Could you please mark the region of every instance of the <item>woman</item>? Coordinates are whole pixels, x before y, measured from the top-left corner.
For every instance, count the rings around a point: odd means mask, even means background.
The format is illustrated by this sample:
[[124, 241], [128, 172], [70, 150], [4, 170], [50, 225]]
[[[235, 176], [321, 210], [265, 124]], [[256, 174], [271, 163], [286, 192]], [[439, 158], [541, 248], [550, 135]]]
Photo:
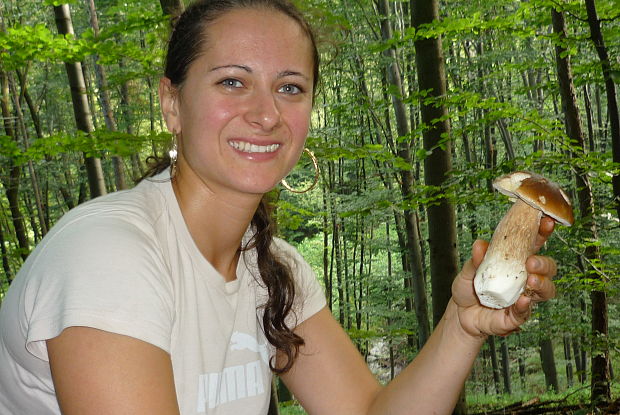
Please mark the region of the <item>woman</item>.
[[[165, 75], [160, 84], [161, 109], [167, 125], [179, 144], [176, 161], [133, 189], [93, 200], [66, 214], [30, 256], [3, 302], [0, 319], [0, 413], [23, 414], [264, 414], [267, 410], [271, 372], [276, 371], [310, 414], [376, 414], [449, 413], [486, 335], [511, 333], [527, 319], [532, 302], [552, 298], [555, 263], [547, 257], [533, 257], [528, 260], [530, 298], [524, 296], [506, 312], [482, 308], [474, 296], [472, 278], [485, 250], [485, 243], [475, 243], [472, 257], [454, 282], [453, 297], [441, 322], [414, 362], [386, 387], [380, 387], [350, 340], [331, 316], [311, 269], [288, 244], [272, 237], [272, 227], [262, 198], [292, 169], [303, 151], [318, 74], [318, 56], [312, 33], [297, 11], [284, 0], [203, 0], [188, 8], [176, 23], [169, 45]], [[553, 221], [544, 219], [540, 227], [540, 245], [553, 230]]]

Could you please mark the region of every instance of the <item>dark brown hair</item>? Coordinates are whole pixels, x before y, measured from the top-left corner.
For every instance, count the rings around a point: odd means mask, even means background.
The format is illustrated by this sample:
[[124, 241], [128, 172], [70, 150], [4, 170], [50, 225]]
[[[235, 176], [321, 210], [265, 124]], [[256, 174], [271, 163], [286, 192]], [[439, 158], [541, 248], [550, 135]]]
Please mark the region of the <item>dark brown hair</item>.
[[287, 0], [196, 0], [188, 8], [177, 17], [172, 20], [172, 32], [168, 44], [164, 73], [166, 77], [170, 79], [172, 84], [179, 86], [183, 83], [190, 65], [200, 54], [204, 49], [204, 45], [207, 40], [206, 31], [208, 24], [224, 14], [231, 11], [246, 8], [274, 10], [280, 12], [296, 21], [311, 42], [313, 57], [313, 91], [316, 92], [319, 78], [319, 67], [320, 59], [314, 33], [308, 22], [294, 5]]
[[[266, 196], [260, 202], [251, 222], [255, 232], [254, 236], [242, 250], [256, 249], [258, 271], [260, 275], [260, 282], [268, 291], [268, 298], [263, 306], [262, 328], [267, 339], [278, 351], [286, 356], [287, 360], [283, 366], [277, 368], [274, 361], [270, 362], [270, 369], [279, 374], [287, 372], [292, 366], [299, 352], [299, 347], [304, 344], [303, 339], [292, 331], [287, 322], [293, 310], [296, 287], [290, 267], [286, 261], [279, 258], [273, 251], [273, 238], [276, 232], [275, 222], [272, 217], [272, 205]], [[265, 9], [280, 12], [296, 21], [310, 40], [313, 52], [313, 90], [316, 94], [319, 74], [319, 56], [313, 31], [305, 19], [294, 5], [286, 0], [198, 0], [193, 3], [182, 13], [172, 20], [172, 31], [168, 44], [164, 74], [176, 88], [181, 87], [186, 78], [189, 67], [199, 56], [208, 40], [206, 30], [210, 22], [230, 11], [246, 8]], [[166, 169], [170, 164], [170, 158], [166, 155], [162, 158], [151, 158], [152, 164], [145, 177], [150, 177]]]

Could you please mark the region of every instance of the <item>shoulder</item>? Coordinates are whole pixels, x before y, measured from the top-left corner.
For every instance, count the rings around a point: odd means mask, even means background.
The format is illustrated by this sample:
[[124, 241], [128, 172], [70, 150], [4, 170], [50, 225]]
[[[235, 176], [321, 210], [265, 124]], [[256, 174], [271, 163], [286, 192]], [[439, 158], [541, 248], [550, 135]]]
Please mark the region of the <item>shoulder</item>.
[[75, 245], [74, 249], [87, 249], [107, 243], [124, 243], [128, 245], [138, 241], [153, 241], [155, 229], [160, 222], [165, 211], [164, 204], [164, 199], [154, 187], [148, 183], [142, 183], [133, 189], [113, 193], [96, 198], [77, 207], [65, 214], [52, 229], [41, 244], [41, 248], [45, 250], [51, 247], [69, 243]]
[[161, 190], [154, 183], [142, 182], [132, 189], [120, 191], [101, 196], [87, 202], [73, 209], [63, 216], [56, 226], [61, 229], [71, 224], [100, 220], [131, 224], [138, 226], [156, 222], [164, 210], [165, 199]]
[[27, 338], [28, 348], [33, 354], [47, 358], [43, 341], [57, 336], [64, 328], [72, 326], [85, 326], [138, 338], [166, 349], [169, 345], [168, 335], [173, 314], [173, 287], [169, 277], [169, 267], [155, 229], [159, 212], [152, 208], [157, 199], [143, 194], [140, 188], [116, 193], [92, 200], [67, 213], [46, 236], [29, 257], [16, 278], [29, 325]]
[[274, 254], [280, 257], [290, 266], [294, 268], [308, 268], [310, 272], [313, 272], [310, 266], [304, 258], [295, 247], [290, 244], [284, 240], [280, 238], [275, 237], [272, 241], [272, 247]]
[[157, 228], [164, 210], [160, 206], [163, 202], [155, 195], [144, 191], [145, 186], [139, 186], [134, 189], [115, 193], [94, 199], [68, 212], [51, 230], [30, 255], [20, 274], [28, 274], [31, 282], [39, 281], [43, 284], [79, 284], [88, 285], [101, 277], [108, 281], [120, 279], [126, 282], [129, 275], [137, 276], [163, 271], [165, 267]]
[[297, 325], [316, 313], [326, 305], [326, 301], [323, 289], [316, 274], [311, 266], [303, 257], [295, 247], [280, 238], [274, 238], [272, 243], [274, 247], [274, 253], [284, 260], [290, 267], [295, 283], [297, 291], [295, 298], [296, 323]]

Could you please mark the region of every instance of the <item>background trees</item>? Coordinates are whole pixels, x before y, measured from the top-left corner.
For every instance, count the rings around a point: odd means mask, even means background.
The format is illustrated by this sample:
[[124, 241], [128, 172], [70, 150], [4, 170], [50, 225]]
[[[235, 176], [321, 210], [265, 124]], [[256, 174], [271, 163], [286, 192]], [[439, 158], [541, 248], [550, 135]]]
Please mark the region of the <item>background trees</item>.
[[[543, 251], [559, 261], [558, 298], [536, 309], [534, 317], [521, 333], [502, 340], [489, 339], [466, 386], [470, 409], [483, 396], [491, 396], [495, 406], [500, 406], [498, 394], [512, 394], [513, 401], [539, 395], [551, 389], [605, 405], [616, 396], [612, 370], [617, 366], [618, 324], [618, 138], [617, 84], [619, 75], [620, 23], [614, 1], [443, 1], [313, 0], [301, 3], [317, 27], [322, 41], [323, 76], [308, 144], [322, 161], [321, 189], [302, 195], [279, 192], [277, 211], [282, 235], [299, 246], [325, 285], [330, 306], [382, 381], [393, 377], [426, 340], [432, 321], [441, 311], [456, 269], [468, 256], [473, 239], [489, 238], [507, 203], [490, 189], [492, 178], [515, 169], [531, 169], [555, 180], [572, 193], [578, 221], [571, 229], [558, 229]], [[30, 250], [64, 212], [89, 198], [89, 160], [100, 160], [100, 193], [117, 190], [139, 178], [147, 156], [165, 151], [170, 136], [163, 127], [155, 95], [168, 19], [161, 13], [179, 7], [180, 2], [143, 0], [127, 3], [110, 0], [76, 0], [70, 4], [75, 35], [58, 35], [53, 13], [67, 8], [57, 1], [5, 0], [0, 7], [0, 71], [2, 123], [0, 130], [0, 254], [2, 258], [0, 297]], [[304, 158], [288, 182], [301, 184], [312, 179], [312, 169]], [[79, 64], [84, 87], [70, 87], [64, 66]], [[82, 114], [84, 126], [76, 125], [72, 89], [90, 110]], [[435, 13], [423, 14], [427, 2]]]

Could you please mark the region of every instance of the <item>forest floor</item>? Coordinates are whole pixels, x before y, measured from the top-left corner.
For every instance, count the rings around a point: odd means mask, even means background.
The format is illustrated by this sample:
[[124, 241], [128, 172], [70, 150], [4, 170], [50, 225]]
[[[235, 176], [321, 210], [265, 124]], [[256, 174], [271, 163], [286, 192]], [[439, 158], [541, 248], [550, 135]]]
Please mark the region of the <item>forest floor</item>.
[[[615, 400], [610, 404], [593, 412], [589, 404], [568, 404], [566, 400], [544, 401], [536, 398], [528, 401], [514, 403], [504, 407], [485, 410], [476, 412], [470, 411], [469, 415], [535, 415], [550, 414], [573, 415], [620, 415], [620, 399]], [[289, 403], [283, 405], [280, 409], [280, 415], [304, 415], [307, 413], [300, 407]]]
[[517, 402], [501, 408], [495, 408], [470, 414], [471, 415], [528, 415], [551, 414], [580, 415], [605, 415], [620, 414], [620, 398], [603, 407], [594, 410], [587, 404], [568, 404], [565, 399], [552, 401], [543, 401], [538, 398], [535, 398], [528, 401], [522, 402]]

